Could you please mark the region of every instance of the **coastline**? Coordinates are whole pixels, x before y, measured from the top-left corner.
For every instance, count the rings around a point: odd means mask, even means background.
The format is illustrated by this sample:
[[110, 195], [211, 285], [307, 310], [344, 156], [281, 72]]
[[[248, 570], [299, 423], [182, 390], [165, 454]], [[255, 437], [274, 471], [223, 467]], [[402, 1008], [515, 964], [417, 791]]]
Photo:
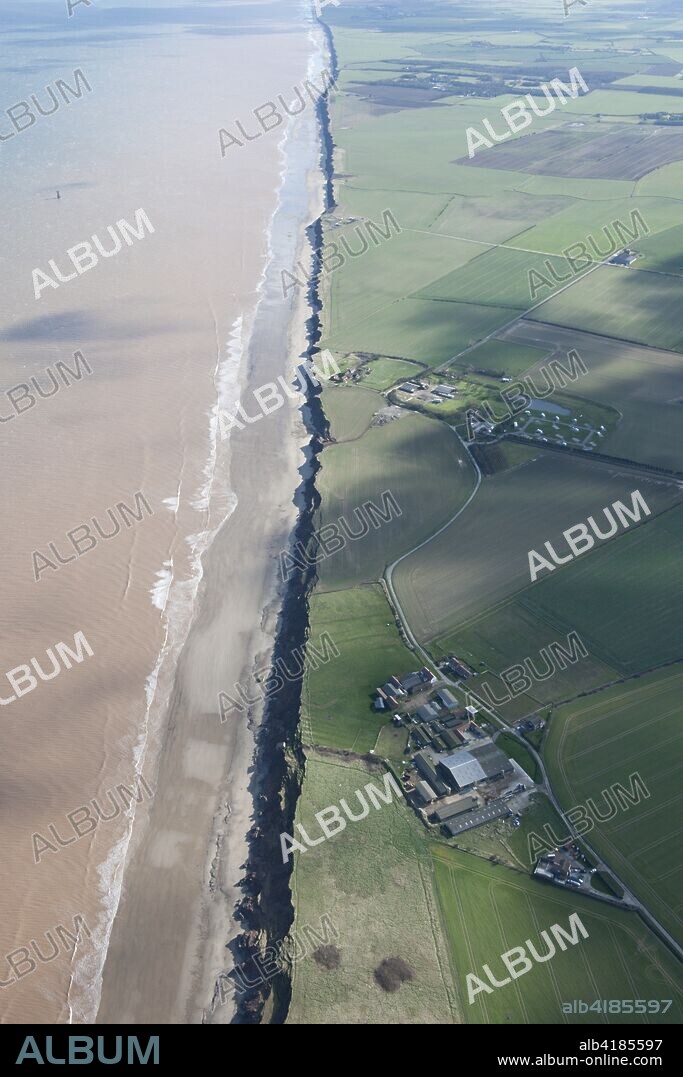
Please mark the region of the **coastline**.
[[[249, 722], [253, 735], [252, 776], [247, 789], [253, 812], [245, 843], [241, 847], [243, 873], [236, 890], [235, 927], [227, 944], [233, 963], [217, 979], [211, 1006], [202, 1019], [207, 1023], [224, 1023], [230, 1000], [232, 1023], [250, 1024], [259, 1022], [265, 1000], [259, 991], [234, 991], [235, 970], [283, 936], [281, 923], [289, 924], [288, 891], [284, 903], [278, 862], [280, 858], [279, 833], [282, 814], [287, 812], [296, 783], [292, 786], [291, 752], [296, 759], [296, 732], [298, 728], [300, 683], [299, 677], [249, 708]], [[298, 482], [293, 492], [292, 513], [286, 541], [275, 550], [271, 596], [263, 615], [269, 626], [267, 647], [258, 655], [251, 672], [253, 678], [266, 683], [280, 660], [290, 669], [293, 654], [304, 640], [307, 624], [306, 595], [310, 580], [297, 578], [281, 583], [279, 554], [292, 548], [312, 528], [308, 498], [315, 471], [319, 425], [317, 397], [320, 391], [304, 379], [304, 401], [295, 416]], [[309, 287], [297, 291], [288, 334], [288, 355], [295, 358], [292, 370], [310, 361], [315, 350], [312, 309], [312, 288], [315, 275], [316, 245], [313, 235], [323, 207], [322, 175], [316, 154], [316, 163], [307, 176], [308, 219], [293, 264], [310, 267]], [[271, 855], [274, 838], [277, 853]]]
[[[294, 920], [291, 886], [291, 862], [283, 866], [279, 834], [291, 831], [305, 771], [305, 757], [301, 741], [300, 716], [303, 666], [297, 676], [266, 703], [256, 745], [253, 793], [257, 805], [239, 911], [243, 929], [230, 945], [236, 966], [243, 964], [251, 971], [267, 964], [267, 954], [279, 953], [282, 962]], [[310, 567], [293, 569], [285, 587], [271, 659], [292, 670], [309, 637], [308, 600], [318, 578], [315, 563], [315, 513], [320, 501], [315, 479], [319, 469], [318, 457], [330, 430], [322, 405], [320, 388], [308, 384], [303, 417], [308, 438], [306, 463], [301, 470], [301, 482], [297, 490], [299, 513], [288, 548], [307, 549]], [[319, 210], [306, 229], [310, 275], [306, 294], [305, 359], [313, 362], [321, 338], [323, 218], [335, 208], [333, 181], [334, 163], [328, 104], [329, 87], [317, 103], [316, 114], [319, 150]], [[241, 992], [234, 1021], [247, 1024], [284, 1024], [291, 996], [290, 970], [282, 964], [278, 973], [256, 982]], [[330, 29], [319, 16], [314, 20], [323, 40], [333, 85], [339, 70]], [[242, 979], [250, 984], [248, 973]]]
[[[56, 925], [75, 928], [52, 960], [4, 961], [3, 1016], [9, 1022], [93, 1020], [102, 977], [113, 1016], [134, 1003], [116, 969], [126, 946], [140, 975], [142, 1016], [157, 1007], [162, 1020], [174, 1020], [197, 985], [193, 1020], [210, 1004], [213, 981], [205, 988], [197, 976], [209, 931], [197, 910], [214, 901], [229, 927], [232, 906], [216, 889], [216, 833], [251, 826], [251, 800], [236, 782], [234, 804], [222, 790], [230, 770], [252, 775], [248, 734], [220, 722], [218, 699], [266, 649], [276, 613], [264, 614], [273, 580], [262, 580], [270, 547], [288, 542], [305, 434], [293, 408], [262, 418], [236, 447], [237, 428], [216, 442], [218, 411], [232, 415], [239, 393], [253, 416], [255, 387], [279, 381], [295, 360], [287, 351], [284, 317], [250, 360], [243, 352], [251, 331], [282, 179], [282, 138], [300, 86], [309, 127], [318, 93], [304, 89], [311, 54], [310, 17], [299, 0], [177, 9], [165, 1], [147, 13], [142, 33], [126, 0], [112, 0], [106, 16], [119, 26], [113, 37], [103, 26], [78, 36], [78, 58], [93, 90], [35, 130], [2, 146], [7, 159], [9, 229], [2, 258], [11, 268], [2, 304], [4, 497], [7, 504], [3, 652], [5, 671], [50, 653], [57, 641], [88, 640], [84, 660], [4, 708], [2, 834], [8, 869], [1, 936], [5, 956], [36, 946], [50, 955]], [[77, 237], [104, 235], [109, 221], [134, 222], [138, 211], [150, 225], [116, 256], [35, 299], [30, 275], [52, 255], [59, 265]], [[13, 13], [8, 22], [17, 63], [2, 74], [7, 95], [36, 89], [31, 65], [38, 49], [66, 70], [75, 44], [71, 34], [46, 43], [44, 5], [32, 4], [35, 20]], [[226, 564], [215, 569], [203, 546], [226, 519], [218, 545]], [[261, 522], [234, 518], [233, 477], [241, 484], [236, 494]], [[313, 214], [302, 204], [287, 230], [298, 238]], [[222, 927], [217, 936], [215, 970], [230, 967]], [[227, 150], [219, 135], [226, 127], [250, 135]], [[267, 99], [277, 102], [279, 117], [259, 124]], [[240, 879], [243, 857], [234, 857], [230, 881]], [[297, 255], [278, 247], [290, 271]], [[301, 204], [306, 183], [296, 179]], [[148, 858], [146, 879], [137, 869]]]
[[[152, 803], [139, 804], [122, 874], [119, 860], [118, 886], [124, 883], [106, 952], [97, 1021], [228, 1021], [232, 1015], [231, 1003], [216, 1007], [219, 981], [230, 971], [226, 951], [240, 930], [232, 916], [246, 854], [246, 834], [251, 825], [253, 802], [249, 780], [261, 707], [251, 707], [247, 718], [222, 722], [218, 710], [219, 692], [231, 692], [235, 684], [254, 686], [254, 670], [264, 665], [272, 649], [281, 597], [277, 579], [277, 551], [287, 546], [297, 515], [295, 487], [307, 438], [298, 411], [289, 399], [279, 413], [265, 417], [263, 429], [248, 427], [229, 438], [229, 484], [234, 492], [232, 503], [223, 486], [211, 497], [213, 481], [224, 462], [224, 446], [217, 439], [218, 409], [234, 412], [219, 396], [229, 370], [218, 361], [214, 375], [219, 398], [212, 418], [216, 452], [210, 464], [205, 492], [211, 517], [225, 513], [205, 534], [191, 622], [180, 650], [167, 717], [155, 727], [140, 771], [156, 791]], [[288, 306], [272, 289], [274, 277], [279, 292], [281, 268], [291, 269], [292, 216], [302, 212], [290, 188], [301, 190], [301, 171], [307, 176], [305, 216], [298, 218], [299, 231], [309, 218], [316, 191], [311, 176], [318, 162], [305, 163], [313, 113], [309, 109], [298, 122], [289, 122], [279, 147], [284, 166], [268, 236], [268, 252], [254, 309], [246, 320], [244, 357], [240, 376], [242, 395], [282, 373], [293, 374], [295, 358], [306, 352], [305, 303], [298, 297]], [[175, 959], [174, 974], [178, 982], [153, 997], [131, 987], [141, 960], [135, 958], [135, 939], [154, 921], [154, 901], [148, 896], [159, 867], [179, 869], [185, 865], [185, 894], [167, 898], [184, 925], [178, 925], [178, 938], [186, 940], [185, 953]], [[197, 816], [187, 831], [196, 834], [200, 818], [208, 825], [208, 845], [201, 854], [196, 838], [188, 864], [180, 854], [184, 827], [193, 809]], [[185, 778], [190, 804], [178, 805], [178, 787]], [[253, 550], [269, 550], [269, 560], [254, 566]], [[288, 325], [284, 356], [280, 321], [284, 316]], [[263, 464], [276, 464], [267, 480], [262, 477]], [[154, 686], [160, 682], [158, 662]]]

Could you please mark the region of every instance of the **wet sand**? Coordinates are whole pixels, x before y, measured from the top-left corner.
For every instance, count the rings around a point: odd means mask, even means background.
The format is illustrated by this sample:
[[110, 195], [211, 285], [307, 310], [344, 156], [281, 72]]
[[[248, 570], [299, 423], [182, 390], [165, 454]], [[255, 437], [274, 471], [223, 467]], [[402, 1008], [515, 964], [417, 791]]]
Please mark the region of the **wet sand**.
[[[154, 799], [136, 821], [136, 848], [126, 869], [124, 894], [109, 945], [98, 1021], [228, 1022], [233, 1012], [223, 979], [232, 967], [227, 945], [241, 928], [231, 918], [247, 853], [246, 835], [251, 825], [252, 802], [248, 787], [260, 704], [220, 719], [219, 692], [238, 698], [237, 683], [250, 699], [260, 695], [253, 671], [265, 668], [271, 650], [280, 602], [279, 551], [287, 549], [297, 514], [293, 499], [308, 437], [300, 420], [299, 402], [286, 399], [283, 407], [231, 435], [230, 485], [237, 495], [237, 507], [206, 553], [197, 616], [181, 658], [157, 773]], [[304, 325], [308, 312], [305, 289], [290, 293], [286, 304], [281, 293], [281, 270], [306, 257], [300, 216], [298, 248], [291, 245], [299, 200], [295, 197], [284, 225], [277, 226], [276, 251], [255, 324], [243, 399], [247, 413], [256, 414], [250, 392], [283, 373], [292, 384], [296, 365], [306, 346]], [[287, 181], [306, 192], [306, 181], [317, 167], [317, 135], [313, 116], [304, 121], [307, 133], [295, 150], [298, 161]], [[309, 187], [307, 224], [320, 210], [320, 183]]]

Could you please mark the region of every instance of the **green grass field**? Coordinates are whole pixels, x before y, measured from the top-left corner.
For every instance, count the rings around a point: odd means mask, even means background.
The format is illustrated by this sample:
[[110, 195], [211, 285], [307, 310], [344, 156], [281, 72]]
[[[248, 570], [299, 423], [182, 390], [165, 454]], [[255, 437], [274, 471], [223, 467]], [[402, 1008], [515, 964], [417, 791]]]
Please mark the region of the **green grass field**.
[[[595, 550], [553, 573], [551, 578], [530, 583], [528, 551], [542, 549], [545, 541], [561, 540], [563, 531], [597, 513], [604, 521], [603, 508], [630, 496], [639, 487], [653, 513], [678, 499], [678, 487], [619, 472], [609, 466], [546, 452], [527, 464], [484, 480], [474, 500], [451, 527], [396, 567], [393, 584], [413, 629], [423, 641], [438, 640], [440, 644], [457, 629], [470, 626], [473, 619], [520, 592], [528, 592], [529, 607], [538, 611], [551, 631], [586, 623], [579, 607], [586, 606], [588, 586], [596, 585], [595, 599], [588, 602], [590, 617], [594, 603], [610, 621], [610, 604], [606, 604], [605, 589], [619, 586], [613, 574], [602, 580], [590, 572], [600, 550]], [[549, 585], [568, 602], [564, 613], [554, 606], [554, 617], [546, 612], [552, 599], [544, 600], [544, 610], [537, 609], [540, 592], [547, 596]], [[663, 551], [667, 566], [647, 565], [651, 585], [664, 580], [673, 558]], [[635, 551], [633, 566], [618, 563], [615, 570], [638, 576], [639, 556]], [[647, 585], [644, 581], [638, 597], [659, 607], [660, 593], [648, 597]], [[652, 640], [647, 651], [656, 650], [656, 640]], [[565, 590], [561, 582], [572, 577]], [[621, 624], [620, 635], [628, 628]]]
[[619, 80], [614, 84], [615, 88], [624, 86], [629, 88], [656, 87], [664, 90], [669, 89], [678, 91], [678, 96], [683, 88], [681, 79], [671, 76], [641, 73], [637, 75], [631, 75]]
[[505, 439], [494, 444], [482, 444], [477, 447], [477, 459], [484, 473], [488, 475], [511, 470], [535, 459], [543, 452], [542, 448], [531, 445], [526, 445]]
[[[683, 1000], [683, 981], [677, 962], [636, 915], [543, 883], [442, 846], [432, 846], [438, 896], [449, 939], [451, 960], [465, 1018], [468, 1023], [575, 1024], [617, 1024], [633, 1022], [680, 1023]], [[471, 1004], [468, 999], [466, 976], [471, 973], [482, 978], [482, 966], [487, 963], [498, 980], [504, 980], [505, 969], [499, 956], [531, 939], [540, 955], [548, 952], [540, 936], [556, 923], [566, 927], [570, 915], [576, 912], [589, 935], [543, 964], [534, 963], [532, 969], [506, 986], [477, 994]], [[673, 999], [673, 1004], [665, 1016], [636, 1017], [590, 1013], [583, 1015], [563, 1014], [562, 1004], [576, 999], [591, 1002], [605, 998]]]
[[403, 644], [382, 588], [376, 585], [329, 593], [315, 593], [310, 600], [310, 637], [314, 642], [319, 640], [323, 632], [329, 632], [341, 655], [315, 669], [308, 665], [305, 671], [302, 704], [302, 735], [305, 743], [323, 745], [364, 753], [374, 749], [380, 732], [390, 716], [382, 717], [371, 709], [375, 690], [393, 674], [399, 675], [421, 666], [415, 654]]
[[[296, 854], [292, 885], [296, 909], [295, 932], [328, 914], [338, 933], [339, 969], [323, 969], [311, 957], [294, 966], [292, 1002], [288, 1019], [290, 1023], [451, 1024], [460, 1021], [446, 943], [433, 890], [431, 861], [418, 822], [403, 802], [393, 801], [370, 814], [321, 845]], [[307, 758], [304, 792], [296, 816], [310, 835], [319, 833], [313, 814], [346, 798], [353, 812], [360, 810], [354, 793], [369, 781], [382, 789], [382, 773], [369, 773], [364, 764], [334, 761], [314, 755]], [[374, 971], [383, 959], [399, 956], [409, 963], [415, 978], [389, 994], [375, 982]]]
[[680, 664], [567, 704], [555, 711], [543, 752], [557, 795], [565, 808], [585, 804], [590, 797], [597, 806], [597, 817], [610, 814], [603, 792], [618, 782], [630, 791], [630, 775], [638, 774], [651, 795], [619, 812], [610, 821], [598, 822], [586, 837], [661, 922], [679, 941], [683, 940], [683, 902], [681, 895], [683, 872], [678, 855], [680, 831], [683, 826], [683, 795], [679, 786], [683, 765], [683, 732], [681, 728], [683, 673]]
[[[318, 484], [322, 501], [315, 525], [321, 530], [332, 525], [344, 530], [344, 548], [319, 562], [320, 587], [325, 590], [378, 580], [389, 563], [427, 537], [448, 521], [465, 501], [474, 485], [474, 470], [462, 444], [444, 425], [418, 415], [406, 415], [399, 419], [371, 429], [358, 439], [326, 448], [322, 455]], [[384, 523], [378, 514], [369, 520], [368, 501], [390, 520]], [[392, 503], [383, 507], [383, 494], [391, 494]], [[346, 536], [362, 536], [354, 540]]]
[[[401, 766], [408, 734], [371, 709], [376, 686], [422, 664], [403, 640], [379, 579], [384, 567], [447, 522], [476, 486], [476, 468], [448, 425], [463, 435], [462, 409], [500, 395], [501, 377], [538, 376], [539, 366], [578, 350], [587, 371], [552, 398], [584, 421], [596, 451], [646, 465], [682, 472], [683, 317], [678, 288], [683, 267], [683, 159], [683, 129], [640, 124], [640, 113], [683, 108], [672, 66], [683, 59], [670, 14], [607, 1], [565, 19], [544, 0], [515, 13], [515, 35], [505, 25], [510, 3], [482, 18], [480, 3], [418, 5], [408, 21], [401, 7], [347, 1], [327, 7], [341, 73], [330, 100], [337, 208], [325, 224], [325, 241], [353, 249], [322, 281], [323, 339], [345, 369], [363, 364], [360, 381], [322, 392], [332, 440], [320, 455], [318, 527], [345, 519], [355, 532], [357, 507], [391, 490], [403, 513], [323, 560], [310, 602], [310, 640], [329, 632], [341, 655], [323, 665], [309, 660], [302, 693], [302, 741], [309, 754], [297, 819], [315, 833], [314, 813], [353, 795], [369, 778], [367, 756]], [[392, 581], [411, 630], [434, 657], [455, 651], [476, 671], [466, 688], [505, 693], [504, 670], [528, 660], [543, 673], [543, 650], [575, 633], [588, 652], [496, 708], [509, 723], [531, 713], [545, 717], [544, 758], [553, 787], [566, 810], [641, 772], [652, 796], [592, 830], [589, 841], [670, 932], [683, 936], [683, 906], [676, 843], [680, 829], [680, 670], [683, 636], [679, 607], [683, 591], [683, 506], [675, 479], [532, 444], [502, 441], [474, 449], [484, 474], [476, 495], [457, 521], [398, 565]], [[674, 999], [668, 1015], [645, 1020], [681, 1023], [682, 967], [636, 914], [530, 878], [529, 839], [547, 824], [563, 836], [563, 826], [545, 793], [535, 790], [517, 828], [505, 818], [446, 842], [424, 827], [404, 802], [392, 803], [296, 858], [292, 883], [297, 929], [329, 915], [337, 930], [340, 965], [329, 970], [310, 957], [294, 966], [291, 1023], [631, 1023], [638, 1015], [563, 1014], [562, 1002], [608, 998]], [[528, 272], [547, 273], [546, 258], [564, 275], [564, 249], [630, 220], [636, 209], [648, 224], [649, 236], [622, 240], [644, 255], [631, 269], [601, 268], [524, 317], [532, 303]], [[466, 130], [489, 118], [500, 128], [502, 105], [578, 64], [592, 90], [470, 163]], [[548, 541], [566, 553], [562, 532], [620, 499], [627, 504], [639, 488], [653, 517], [531, 584], [527, 554]], [[464, 979], [487, 963], [502, 976], [501, 956], [577, 911], [590, 936], [508, 986], [468, 1003]], [[457, 399], [435, 406], [390, 390], [419, 373], [454, 384]], [[379, 961], [394, 956], [408, 961], [415, 978], [385, 994], [373, 976]], [[402, 231], [362, 250], [357, 226], [380, 221], [389, 210]], [[372, 425], [386, 394], [411, 413], [395, 422]], [[538, 780], [539, 768], [524, 747], [503, 733], [498, 740]], [[555, 418], [534, 413], [532, 425], [556, 441]]]
[[479, 370], [498, 375], [518, 377], [543, 361], [548, 354], [548, 349], [497, 340], [491, 340], [475, 349], [453, 366], [474, 370]]
[[424, 367], [416, 364], [394, 359], [383, 358], [372, 361], [363, 368], [363, 376], [362, 383], [363, 387], [381, 391], [385, 391], [398, 382], [419, 376]]
[[[541, 274], [550, 280], [550, 272], [561, 279], [567, 279], [570, 272], [569, 264], [565, 258], [551, 257], [501, 247], [480, 255], [474, 260], [421, 289], [417, 294], [418, 298], [460, 303], [474, 303], [523, 311], [532, 305], [530, 274]], [[561, 286], [555, 283], [555, 290]]]
[[549, 323], [600, 334], [606, 336], [676, 351], [683, 349], [683, 309], [680, 303], [680, 281], [677, 277], [654, 274], [617, 267], [600, 267], [557, 297], [551, 298], [528, 316], [531, 320]]
[[683, 112], [683, 106], [680, 97], [652, 94], [640, 94], [636, 92], [601, 90], [565, 104], [565, 111], [590, 115], [602, 114], [606, 118], [612, 117], [637, 116], [644, 113], [667, 112]]
[[593, 178], [568, 178], [564, 176], [526, 175], [519, 173], [507, 173], [514, 181], [518, 187], [527, 193], [539, 197], [551, 197], [559, 195], [570, 195], [586, 204], [603, 201], [612, 201], [618, 198], [629, 199], [634, 192], [634, 181], [628, 180]]
[[635, 265], [640, 270], [656, 270], [665, 273], [679, 275], [683, 274], [683, 225], [678, 224], [657, 235], [638, 242], [638, 252], [642, 256]]
[[392, 724], [382, 726], [375, 749], [378, 758], [386, 759], [397, 765], [407, 758], [408, 744], [408, 732], [405, 726], [396, 727]]
[[472, 691], [487, 699], [480, 686], [487, 683], [498, 700], [505, 691], [499, 680], [483, 672], [484, 667], [499, 673], [529, 656], [541, 674], [549, 667], [540, 656], [540, 649], [557, 640], [568, 651], [567, 635], [575, 631], [589, 654], [544, 681], [536, 681], [527, 692], [498, 708], [508, 722], [540, 709], [546, 703], [562, 700], [677, 659], [683, 651], [683, 633], [676, 608], [683, 590], [680, 529], [683, 509], [679, 506], [637, 529], [571, 563], [565, 570], [537, 583], [438, 641], [438, 652], [456, 651], [482, 675], [468, 683]]
[[520, 600], [528, 611], [558, 628], [571, 625], [579, 633], [591, 655], [629, 675], [677, 659], [683, 652], [683, 625], [675, 612], [683, 590], [683, 541], [681, 528], [683, 508], [678, 506], [641, 528], [631, 531], [595, 550], [594, 555], [572, 563], [567, 573], [558, 572], [529, 590]]
[[[358, 100], [346, 94], [337, 105], [333, 116], [340, 149], [338, 159], [343, 171], [369, 181], [367, 185], [374, 188], [412, 190], [433, 193], [447, 192], [482, 195], [488, 193], [489, 186], [498, 186], [501, 180], [496, 177], [487, 181], [477, 174], [485, 170], [465, 168], [472, 176], [469, 181], [454, 170], [452, 163], [468, 156], [467, 131], [468, 126], [482, 126], [484, 119], [497, 116], [500, 122], [499, 109], [512, 100], [512, 95], [483, 99], [458, 99], [429, 107], [391, 111], [373, 111], [358, 105]], [[536, 119], [535, 130], [542, 130], [556, 123], [556, 119], [551, 116]], [[424, 168], [424, 160], [430, 161], [429, 171]], [[378, 154], [378, 140], [381, 140], [382, 152]]]
[[[325, 318], [331, 342], [354, 337], [355, 330], [366, 322], [374, 323], [383, 310], [475, 257], [481, 250], [475, 245], [462, 243], [453, 238], [413, 231], [403, 231], [386, 239], [377, 236], [377, 244], [366, 238], [367, 250], [361, 254], [364, 244], [355, 231], [361, 226], [355, 224], [326, 231], [325, 243], [337, 243], [340, 257], [345, 257], [344, 265], [323, 277], [329, 283], [329, 299], [325, 306]], [[360, 252], [354, 257], [348, 255], [341, 241], [346, 235], [348, 250]], [[394, 349], [366, 349], [391, 355], [400, 354]], [[375, 223], [382, 224], [381, 213]], [[329, 253], [330, 265], [336, 264]], [[343, 350], [355, 350], [354, 344]], [[392, 209], [387, 195], [387, 209]], [[384, 232], [390, 231], [388, 223]], [[330, 344], [333, 351], [337, 344]]]
[[[615, 456], [674, 470], [683, 470], [683, 425], [680, 420], [678, 399], [683, 399], [683, 365], [677, 354], [577, 332], [559, 327], [521, 323], [505, 338], [523, 345], [529, 338], [565, 353], [574, 348], [579, 352], [587, 372], [572, 385], [568, 385], [566, 391], [571, 396], [570, 389], [599, 403], [618, 409], [621, 418], [603, 442], [602, 451]], [[561, 359], [567, 368], [566, 354]]]
[[467, 303], [457, 304], [409, 297], [390, 302], [375, 311], [362, 322], [347, 324], [343, 329], [331, 333], [324, 341], [324, 346], [335, 352], [363, 351], [417, 361], [430, 366], [436, 366], [452, 358], [510, 322], [515, 313], [508, 308]]
[[[619, 679], [620, 671], [591, 652], [586, 642], [587, 657], [580, 650], [578, 661], [572, 664], [567, 658], [565, 669], [548, 657], [551, 644], [558, 643], [571, 655], [571, 642], [567, 638], [572, 629], [569, 623], [561, 626], [539, 617], [535, 610], [529, 610], [523, 601], [512, 598], [478, 617], [461, 629], [440, 639], [434, 649], [444, 653], [456, 653], [478, 673], [468, 683], [468, 689], [485, 702], [495, 701], [497, 710], [506, 721], [513, 722], [538, 711], [547, 704]], [[535, 680], [525, 692], [522, 681], [513, 691], [498, 675], [516, 665], [523, 665], [527, 658], [541, 675], [554, 670], [547, 680]], [[511, 674], [513, 685], [517, 683]]]
[[653, 196], [661, 195], [680, 199], [681, 193], [681, 183], [683, 179], [683, 162], [679, 161], [658, 169], [638, 182], [638, 193]]
[[480, 242], [497, 243], [514, 240], [547, 216], [551, 216], [572, 205], [574, 200], [560, 196], [543, 198], [516, 191], [508, 190], [503, 199], [494, 195], [465, 194], [454, 194], [445, 199], [439, 213], [429, 224], [430, 229], [436, 233], [444, 233]]
[[329, 423], [331, 436], [336, 442], [352, 441], [362, 436], [370, 427], [374, 415], [384, 404], [382, 397], [376, 392], [370, 389], [355, 385], [340, 386], [329, 384], [323, 390], [323, 408]]
[[[597, 261], [626, 245], [633, 246], [639, 251], [648, 243], [657, 248], [667, 230], [683, 221], [683, 202], [672, 199], [649, 197], [629, 197], [591, 202], [579, 201], [545, 219], [510, 242], [517, 246], [558, 254], [575, 244], [584, 243], [591, 257]], [[572, 255], [577, 256], [579, 251], [573, 250]]]

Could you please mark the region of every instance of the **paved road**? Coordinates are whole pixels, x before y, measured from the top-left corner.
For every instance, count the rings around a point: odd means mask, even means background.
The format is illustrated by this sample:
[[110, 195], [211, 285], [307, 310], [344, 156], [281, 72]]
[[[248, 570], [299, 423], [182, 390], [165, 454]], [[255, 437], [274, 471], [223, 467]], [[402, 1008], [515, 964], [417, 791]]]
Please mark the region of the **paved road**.
[[419, 644], [411, 630], [407, 619], [393, 587], [393, 573], [398, 564], [429, 543], [448, 528], [468, 507], [480, 488], [482, 477], [481, 470], [458, 433], [455, 427], [449, 427], [472, 463], [476, 473], [476, 481], [475, 486], [467, 500], [455, 514], [440, 528], [412, 549], [400, 557], [385, 569], [384, 582], [392, 602], [400, 618], [406, 636], [427, 665], [433, 665], [432, 660]]

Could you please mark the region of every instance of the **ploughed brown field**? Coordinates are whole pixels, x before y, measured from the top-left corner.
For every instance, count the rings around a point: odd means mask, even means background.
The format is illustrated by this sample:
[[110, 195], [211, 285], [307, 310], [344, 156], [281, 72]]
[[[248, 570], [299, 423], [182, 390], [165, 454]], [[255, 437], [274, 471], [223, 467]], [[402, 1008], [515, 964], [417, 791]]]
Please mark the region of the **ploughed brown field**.
[[639, 180], [656, 169], [679, 160], [683, 157], [683, 128], [627, 125], [606, 125], [604, 129], [569, 128], [533, 133], [512, 142], [480, 150], [472, 159], [464, 158], [456, 163], [480, 167], [570, 178]]

